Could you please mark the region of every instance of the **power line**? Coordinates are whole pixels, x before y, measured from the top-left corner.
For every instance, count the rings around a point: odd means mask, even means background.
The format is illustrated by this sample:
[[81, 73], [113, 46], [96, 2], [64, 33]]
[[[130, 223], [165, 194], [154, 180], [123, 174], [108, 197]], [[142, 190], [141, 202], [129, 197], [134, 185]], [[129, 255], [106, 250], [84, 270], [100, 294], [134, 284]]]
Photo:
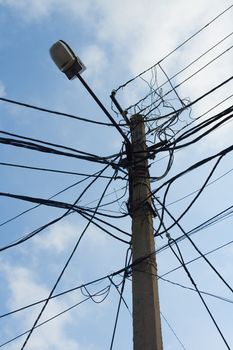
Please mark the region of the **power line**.
[[[233, 79], [233, 76], [230, 77], [219, 84], [194, 100], [191, 102], [185, 105], [186, 106], [162, 116], [161, 118], [166, 118], [173, 115], [177, 115], [183, 112], [183, 111], [197, 103], [223, 86], [228, 83]], [[146, 115], [145, 113], [145, 117], [150, 113], [154, 110], [153, 109], [157, 108], [158, 107], [153, 107]], [[150, 118], [145, 120], [149, 121], [153, 121], [158, 119], [156, 118]]]
[[[166, 207], [164, 209], [169, 216], [174, 222], [182, 232], [194, 248], [198, 253], [206, 262], [209, 266], [215, 273], [230, 291], [233, 292], [233, 289], [229, 284], [218, 271], [213, 265], [207, 258], [200, 250], [194, 242], [186, 232], [183, 228], [178, 221], [180, 219], [176, 220], [174, 217]], [[167, 235], [168, 233], [169, 228], [165, 228], [164, 224], [162, 224], [164, 227]], [[172, 240], [172, 243], [173, 241], [176, 246], [178, 243], [176, 240]], [[157, 197], [156, 200], [161, 204], [160, 200]], [[171, 245], [170, 243], [169, 246]]]
[[47, 113], [59, 116], [62, 116], [74, 119], [81, 121], [98, 125], [109, 126], [113, 126], [112, 124], [108, 123], [101, 122], [85, 118], [79, 117], [76, 116], [71, 114], [60, 112], [53, 110], [47, 109], [37, 106], [29, 104], [22, 102], [16, 101], [14, 100], [1, 97], [0, 96], [0, 101], [5, 102], [23, 107], [24, 107], [36, 110]]
[[99, 205], [100, 205], [103, 198], [113, 178], [108, 181], [108, 182], [97, 205], [95, 211], [94, 211], [92, 216], [82, 232], [69, 257], [61, 271], [52, 289], [51, 290], [47, 299], [36, 319], [30, 331], [21, 348], [21, 350], [23, 350], [28, 342], [29, 338], [30, 340], [31, 335], [39, 321], [44, 311], [54, 292], [62, 277], [65, 272], [66, 269], [73, 257], [84, 235], [91, 223], [93, 219], [94, 218]]
[[[185, 83], [198, 74], [204, 69], [230, 51], [233, 47], [232, 45], [227, 48], [200, 68], [186, 78], [176, 85], [174, 86], [172, 85], [171, 80], [178, 76], [181, 73], [191, 66], [211, 50], [228, 38], [233, 34], [233, 32], [232, 32], [213, 46], [208, 50], [179, 71], [170, 78], [168, 77], [166, 73], [163, 69], [160, 63], [158, 65], [162, 71], [165, 75], [167, 79], [164, 83], [154, 89], [134, 104], [127, 107], [126, 111], [128, 111], [133, 107], [138, 106], [149, 97], [158, 92], [164, 86], [168, 83], [170, 84], [172, 88], [160, 96], [158, 94], [158, 100], [157, 98], [156, 103], [160, 100], [162, 100], [167, 96], [168, 96], [173, 90], [184, 109], [186, 106], [180, 98], [176, 91], [176, 89]], [[140, 108], [140, 113], [141, 113], [153, 105], [155, 103], [152, 103], [152, 104], [144, 106], [141, 110]], [[148, 113], [144, 114], [147, 115], [157, 107], [151, 109]], [[148, 119], [147, 117], [147, 121], [154, 120], [152, 119]]]
[[163, 313], [160, 311], [160, 313], [162, 317], [173, 334], [178, 341], [181, 346], [184, 350], [186, 350], [185, 346], [183, 344], [180, 339], [177, 335], [173, 328], [165, 317]]
[[[0, 165], [4, 166], [20, 168], [25, 169], [40, 171], [44, 172], [48, 172], [64, 174], [79, 176], [88, 177], [98, 177], [97, 175], [93, 174], [82, 173], [71, 171], [67, 171], [63, 170], [46, 168], [29, 166], [20, 164], [10, 163], [4, 162], [0, 162]], [[110, 176], [106, 176], [102, 175], [98, 178], [110, 179], [111, 178]], [[115, 179], [119, 179], [124, 180], [124, 178], [120, 176], [116, 176]]]
[[87, 152], [75, 149], [75, 148], [70, 147], [54, 143], [49, 142], [42, 140], [21, 135], [8, 132], [1, 130], [0, 129], [0, 133], [8, 136], [12, 136], [17, 138], [34, 142], [42, 144], [48, 146], [46, 145], [67, 150], [80, 154], [93, 157], [99, 159], [110, 159], [117, 156], [121, 155], [121, 153], [117, 154], [114, 154], [110, 156], [105, 157], [101, 157], [97, 155]]
[[[99, 291], [92, 295], [89, 294], [88, 297], [77, 303], [72, 305], [71, 307], [67, 308], [51, 317], [40, 323], [35, 326], [35, 329], [40, 327], [45, 324], [46, 324], [51, 321], [69, 311], [75, 308], [85, 302], [89, 300], [92, 300], [93, 302], [93, 298], [96, 296], [98, 297], [104, 295], [103, 299], [98, 303], [100, 303], [104, 301], [108, 295], [109, 293], [110, 287], [108, 287], [107, 292], [106, 294], [106, 288], [103, 289]], [[30, 333], [30, 330], [28, 330], [16, 336], [1, 344], [0, 343], [0, 347], [2, 347], [12, 342], [29, 333]]]
[[156, 194], [158, 192], [164, 187], [172, 183], [179, 178], [188, 173], [211, 161], [218, 157], [221, 158], [228, 154], [229, 153], [233, 150], [233, 145], [232, 145], [213, 155], [199, 161], [189, 167], [183, 171], [182, 171], [166, 181], [155, 190], [152, 191], [152, 194]]
[[[117, 309], [116, 316], [114, 324], [114, 326], [111, 340], [110, 349], [111, 350], [113, 349], [113, 345], [115, 337], [117, 325], [118, 323], [119, 315], [120, 311], [121, 303], [123, 299], [123, 294], [125, 286], [126, 277], [127, 275], [126, 270], [125, 270], [122, 281], [121, 291], [120, 292], [120, 296]], [[131, 257], [132, 256], [128, 257], [130, 250], [131, 249], [128, 249], [126, 254], [125, 263], [125, 267], [126, 269], [129, 264], [129, 262], [131, 258]], [[111, 282], [111, 279], [110, 280]], [[117, 289], [118, 291], [118, 288]]]
[[[184, 196], [179, 198], [178, 199], [168, 203], [166, 206], [166, 207], [170, 206], [187, 198], [200, 191], [200, 188], [196, 190], [191, 192]], [[230, 169], [230, 170], [224, 173], [220, 176], [215, 179], [216, 180], [211, 181], [207, 184], [205, 188], [206, 188], [211, 185], [215, 183], [221, 179], [225, 176], [229, 174], [229, 173], [233, 171], [233, 168]]]
[[[70, 150], [76, 153], [67, 152], [58, 150], [54, 148], [40, 145], [34, 142], [24, 141], [19, 140], [11, 138], [0, 137], [0, 143], [17, 147], [24, 148], [28, 149], [45, 153], [54, 154], [64, 156], [71, 157], [88, 161], [106, 164], [111, 164], [111, 161], [107, 161], [108, 157], [106, 158], [90, 154], [84, 155], [87, 152], [78, 151], [72, 148], [70, 148], [65, 146], [55, 145], [54, 143], [54, 147], [57, 147]], [[46, 144], [52, 144], [50, 143], [44, 142], [37, 140], [35, 141]], [[22, 137], [20, 136], [20, 138], [29, 139], [31, 138]], [[117, 167], [116, 163], [114, 167]], [[118, 156], [120, 157], [120, 153]], [[115, 155], [112, 156], [115, 157]], [[113, 162], [112, 165], [114, 165]], [[80, 154], [75, 154], [78, 153]]]
[[[0, 192], [0, 196], [5, 197], [12, 198], [28, 202], [34, 203], [38, 203], [38, 204], [56, 208], [71, 210], [78, 212], [79, 214], [83, 212], [91, 212], [91, 213], [95, 212], [95, 209], [79, 206], [72, 204], [64, 202], [46, 199], [22, 195], [12, 194], [13, 193]], [[98, 215], [103, 216], [111, 218], [122, 218], [127, 216], [128, 214], [115, 215], [105, 214], [97, 210], [96, 215]]]
[[[109, 166], [110, 165], [106, 165], [102, 170], [97, 173], [98, 176], [92, 180], [90, 184], [88, 184], [78, 197], [71, 207], [62, 215], [53, 220], [46, 224], [33, 231], [21, 239], [6, 246], [1, 248], [0, 251], [1, 251], [5, 250], [22, 243], [31, 238], [35, 235], [42, 231], [46, 228], [58, 222], [71, 213], [73, 208], [86, 192], [93, 184], [104, 172]], [[10, 221], [14, 220], [17, 217], [24, 214], [24, 212], [22, 212], [15, 217], [9, 220]], [[33, 209], [34, 207], [30, 208], [29, 207], [28, 211]]]
[[[197, 292], [203, 304], [206, 309], [216, 328], [223, 341], [228, 349], [229, 350], [231, 350], [229, 345], [224, 336], [220, 328], [217, 323], [217, 322], [206, 303], [197, 286], [186, 265], [185, 264], [181, 251], [176, 241], [173, 242], [173, 241], [170, 237], [168, 240], [168, 242], [170, 247], [172, 251], [183, 267], [187, 275]], [[175, 251], [170, 244], [172, 241], [175, 245], [177, 249], [178, 253], [178, 255]]]
[[[196, 294], [197, 290], [196, 289], [186, 286], [185, 286], [182, 284], [166, 279], [161, 276], [157, 275], [158, 279], [168, 283], [179, 287], [187, 290], [194, 291]], [[216, 299], [233, 304], [233, 300], [211, 293], [201, 290], [200, 289], [200, 293], [205, 295], [210, 296]], [[185, 265], [187, 266], [188, 264], [186, 261]], [[180, 265], [180, 268], [184, 267], [182, 266], [184, 265]]]
[[139, 77], [152, 69], [162, 62], [176, 51], [179, 49], [196, 36], [213, 23], [233, 7], [233, 5], [230, 5], [230, 6], [220, 13], [206, 24], [193, 34], [184, 41], [174, 49], [167, 54], [161, 59], [150, 67], [145, 70], [133, 78], [129, 80], [125, 83], [121, 85], [116, 89], [114, 91], [118, 92], [117, 91], [125, 87], [130, 83]]

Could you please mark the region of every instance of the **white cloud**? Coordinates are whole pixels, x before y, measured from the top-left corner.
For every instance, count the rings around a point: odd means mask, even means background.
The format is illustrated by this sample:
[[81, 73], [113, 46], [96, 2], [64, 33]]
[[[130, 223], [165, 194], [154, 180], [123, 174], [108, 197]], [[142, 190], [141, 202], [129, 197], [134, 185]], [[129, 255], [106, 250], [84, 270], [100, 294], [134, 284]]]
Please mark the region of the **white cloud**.
[[35, 247], [47, 251], [51, 250], [54, 253], [58, 253], [58, 254], [63, 252], [74, 242], [76, 237], [77, 237], [77, 232], [78, 228], [71, 224], [67, 222], [62, 222], [51, 227], [45, 235], [41, 236], [35, 237], [34, 242]]
[[101, 88], [103, 82], [101, 78], [99, 77], [103, 75], [103, 72], [108, 70], [108, 66], [109, 64], [108, 59], [106, 55], [106, 53], [100, 46], [94, 45], [87, 45], [82, 51], [82, 58], [85, 63], [86, 67], [87, 67], [86, 76], [92, 78], [92, 84], [94, 84], [96, 88]]
[[[35, 276], [35, 272], [26, 267], [20, 266], [15, 266], [1, 261], [1, 272], [4, 273], [7, 283], [9, 291], [8, 296], [8, 305], [11, 310], [30, 303], [45, 297], [49, 295], [49, 289], [41, 284], [41, 282]], [[30, 340], [30, 349], [35, 350], [43, 349], [48, 350], [52, 348], [61, 349], [68, 348], [72, 350], [75, 349], [79, 349], [78, 343], [71, 339], [68, 340], [66, 330], [72, 319], [70, 312], [63, 315], [43, 326], [35, 330]], [[15, 314], [18, 326], [17, 329], [8, 330], [9, 337], [26, 330], [30, 328], [34, 322], [41, 308], [41, 305], [32, 308], [27, 311], [22, 311]], [[40, 323], [65, 309], [68, 305], [66, 303], [56, 300], [49, 301], [49, 303], [39, 323]], [[15, 349], [15, 343], [14, 343], [9, 349]], [[23, 337], [19, 342], [20, 343], [22, 341]]]
[[27, 0], [20, 1], [14, 0], [1, 0], [1, 4], [9, 7], [15, 10], [26, 20], [33, 20], [39, 18], [43, 16], [48, 16], [52, 5], [54, 4], [54, 0], [36, 0], [32, 2], [33, 1]]
[[[52, 226], [45, 234], [40, 236], [36, 236], [32, 242], [33, 245], [33, 249], [50, 252], [54, 254], [60, 254], [67, 251], [67, 249], [72, 248], [76, 242], [80, 235], [84, 227], [65, 221], [64, 222], [60, 222]], [[85, 243], [81, 243], [89, 247], [90, 250], [94, 252], [96, 249], [98, 247], [104, 248], [107, 244], [104, 233], [90, 225], [84, 239]]]

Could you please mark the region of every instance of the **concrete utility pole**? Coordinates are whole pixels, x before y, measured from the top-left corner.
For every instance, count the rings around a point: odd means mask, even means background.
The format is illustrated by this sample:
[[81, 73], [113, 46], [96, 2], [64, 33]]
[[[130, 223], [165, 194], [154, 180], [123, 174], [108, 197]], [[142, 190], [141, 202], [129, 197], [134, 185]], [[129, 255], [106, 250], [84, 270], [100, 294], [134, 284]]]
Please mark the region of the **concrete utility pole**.
[[[145, 129], [143, 117], [140, 115], [136, 115], [131, 118], [132, 162], [132, 166], [129, 171], [130, 185], [129, 183], [130, 193], [130, 209], [132, 217], [132, 248], [133, 262], [154, 252], [155, 248], [153, 230], [151, 201], [148, 197], [150, 193], [150, 185], [147, 156], [147, 148], [145, 140]], [[153, 253], [149, 258], [139, 263], [132, 268], [133, 318], [133, 334], [134, 350], [163, 350], [162, 340], [157, 278], [157, 268], [155, 256]]]
[[59, 40], [50, 49], [50, 53], [53, 60], [60, 70], [70, 79], [78, 78], [114, 126], [125, 140], [127, 154], [130, 165], [129, 170], [129, 208], [132, 219], [132, 241], [133, 263], [150, 254], [148, 258], [132, 267], [133, 289], [133, 328], [134, 350], [163, 350], [162, 340], [157, 278], [157, 270], [155, 256], [153, 253], [155, 249], [154, 243], [151, 202], [150, 197], [150, 185], [147, 156], [147, 149], [145, 139], [145, 130], [143, 117], [140, 115], [135, 115], [129, 120], [115, 98], [115, 92], [112, 92], [111, 97], [114, 103], [124, 118], [126, 123], [130, 124], [132, 145], [129, 141], [127, 137], [92, 90], [80, 75], [85, 68], [81, 60], [63, 40]]

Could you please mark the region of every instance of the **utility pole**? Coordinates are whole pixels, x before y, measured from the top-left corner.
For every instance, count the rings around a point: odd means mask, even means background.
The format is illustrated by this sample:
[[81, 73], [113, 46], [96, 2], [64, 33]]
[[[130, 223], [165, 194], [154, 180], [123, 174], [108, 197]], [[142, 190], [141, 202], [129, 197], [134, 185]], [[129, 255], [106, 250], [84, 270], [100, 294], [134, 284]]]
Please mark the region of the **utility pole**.
[[132, 268], [133, 310], [133, 330], [134, 350], [163, 350], [161, 329], [160, 310], [159, 305], [156, 261], [154, 251], [155, 251], [150, 193], [150, 183], [148, 167], [144, 120], [141, 115], [135, 115], [129, 120], [124, 112], [115, 98], [115, 91], [112, 92], [111, 99], [125, 120], [126, 124], [130, 125], [131, 137], [131, 145], [127, 137], [95, 94], [85, 81], [80, 75], [85, 68], [81, 60], [63, 40], [58, 40], [50, 49], [50, 53], [53, 60], [60, 70], [70, 79], [77, 77], [124, 139], [129, 163], [129, 210], [132, 217], [132, 249], [133, 263], [135, 263]]
[[133, 334], [134, 350], [163, 350], [162, 339], [159, 300], [158, 294], [157, 271], [156, 259], [153, 253], [155, 250], [152, 213], [150, 194], [150, 183], [147, 156], [148, 156], [145, 135], [145, 128], [143, 116], [139, 115], [134, 115], [131, 119], [130, 124], [131, 132], [132, 150], [131, 154], [132, 158], [132, 165], [129, 170], [130, 208], [132, 219], [132, 249], [133, 263], [138, 261], [145, 256], [150, 256], [146, 259], [136, 264], [132, 267], [132, 283], [133, 305]]

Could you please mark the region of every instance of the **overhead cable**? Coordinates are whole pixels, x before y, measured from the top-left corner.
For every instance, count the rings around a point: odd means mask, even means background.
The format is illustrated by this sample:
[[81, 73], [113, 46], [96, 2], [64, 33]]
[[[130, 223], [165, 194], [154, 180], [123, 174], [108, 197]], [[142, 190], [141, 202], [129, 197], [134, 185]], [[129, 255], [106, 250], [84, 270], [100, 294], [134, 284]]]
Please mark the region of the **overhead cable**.
[[21, 348], [21, 350], [23, 350], [28, 342], [33, 332], [49, 302], [62, 277], [66, 270], [76, 251], [84, 235], [91, 223], [94, 218], [100, 204], [110, 184], [113, 179], [113, 178], [108, 181], [108, 182], [96, 207], [96, 209], [93, 213], [92, 217], [89, 220], [87, 224], [80, 235], [78, 240], [75, 245], [68, 259], [62, 269], [58, 277], [51, 290], [47, 299], [37, 317]]
[[150, 67], [145, 70], [133, 78], [129, 80], [125, 83], [121, 85], [116, 89], [115, 90], [116, 92], [121, 89], [123, 88], [136, 79], [155, 67], [166, 59], [176, 51], [179, 49], [196, 36], [213, 23], [227, 12], [233, 7], [233, 4], [232, 4], [207, 23], [197, 31], [189, 37], [174, 49], [167, 54], [161, 59]]
[[109, 126], [111, 126], [112, 128], [113, 125], [109, 123], [101, 122], [85, 118], [79, 117], [76, 116], [71, 114], [60, 112], [53, 110], [47, 109], [33, 105], [22, 102], [16, 101], [14, 100], [1, 97], [0, 96], [0, 101], [9, 103], [14, 104], [19, 106], [28, 108], [55, 115], [60, 116], [62, 116], [74, 119], [81, 121], [98, 125]]

